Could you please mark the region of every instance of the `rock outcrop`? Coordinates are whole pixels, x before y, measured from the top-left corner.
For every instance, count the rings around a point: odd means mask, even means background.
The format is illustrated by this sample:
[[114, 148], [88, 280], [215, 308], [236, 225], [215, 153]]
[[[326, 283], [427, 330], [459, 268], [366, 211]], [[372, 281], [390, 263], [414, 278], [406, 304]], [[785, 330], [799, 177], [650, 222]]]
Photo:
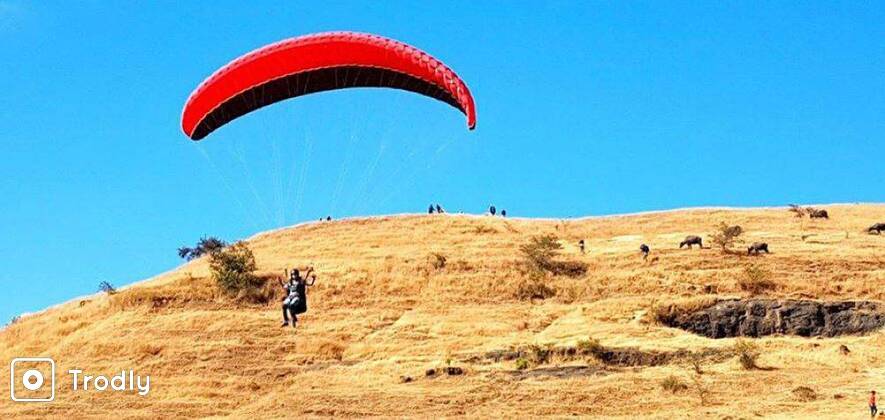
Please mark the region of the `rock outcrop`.
[[877, 330], [885, 326], [885, 305], [872, 302], [857, 301], [823, 302], [808, 300], [733, 299], [719, 301], [710, 306], [692, 311], [676, 312], [662, 322], [668, 326], [679, 328], [711, 338], [742, 337], [758, 337], [772, 335], [793, 335], [807, 337], [829, 337], [861, 334]]

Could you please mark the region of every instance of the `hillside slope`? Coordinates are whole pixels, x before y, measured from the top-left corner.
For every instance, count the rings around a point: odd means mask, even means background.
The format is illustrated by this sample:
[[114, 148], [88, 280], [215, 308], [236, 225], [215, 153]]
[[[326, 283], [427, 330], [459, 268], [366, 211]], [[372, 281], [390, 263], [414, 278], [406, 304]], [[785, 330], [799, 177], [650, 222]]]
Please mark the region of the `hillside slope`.
[[[320, 281], [310, 291], [309, 310], [297, 329], [281, 328], [278, 301], [263, 305], [238, 304], [218, 294], [209, 276], [207, 262], [201, 259], [111, 296], [98, 296], [72, 302], [26, 318], [0, 332], [0, 377], [9, 378], [8, 360], [22, 356], [52, 356], [60, 366], [57, 401], [49, 404], [22, 404], [0, 398], [0, 417], [190, 417], [282, 418], [296, 416], [607, 416], [666, 418], [755, 416], [861, 418], [869, 389], [885, 390], [885, 332], [830, 338], [771, 336], [757, 339], [762, 369], [744, 370], [730, 352], [736, 339], [711, 339], [654, 323], [648, 312], [656, 307], [703, 298], [745, 296], [737, 284], [747, 266], [761, 267], [777, 285], [766, 298], [885, 301], [885, 237], [863, 232], [872, 222], [885, 221], [885, 205], [841, 205], [828, 207], [830, 220], [798, 219], [785, 209], [691, 210], [576, 220], [534, 220], [452, 215], [382, 217], [307, 224], [257, 235], [248, 241], [261, 271], [270, 273], [297, 266], [316, 265]], [[519, 247], [535, 234], [555, 234], [564, 246], [561, 259], [587, 263], [589, 271], [578, 278], [559, 276], [549, 281], [557, 296], [541, 301], [520, 301], [513, 296], [524, 280]], [[109, 375], [127, 368], [152, 377], [150, 395], [72, 392], [70, 377], [63, 372], [72, 367]], [[743, 243], [765, 240], [773, 253], [756, 257], [724, 255], [717, 249], [678, 249], [679, 240], [692, 233], [708, 237], [720, 220], [744, 227]], [[688, 387], [675, 393], [662, 389], [661, 382], [672, 374]], [[463, 375], [424, 375], [428, 368], [462, 367]], [[650, 261], [643, 261], [637, 249], [642, 242], [652, 246]], [[589, 347], [606, 349], [605, 357], [582, 354]], [[809, 387], [817, 398], [798, 397], [798, 387]], [[561, 350], [544, 362], [544, 350], [548, 345]], [[435, 253], [446, 257], [444, 268], [434, 267]], [[575, 244], [585, 238], [588, 252], [582, 255]], [[8, 382], [3, 379], [0, 392], [9, 395]], [[691, 360], [697, 361], [703, 374], [697, 375]]]

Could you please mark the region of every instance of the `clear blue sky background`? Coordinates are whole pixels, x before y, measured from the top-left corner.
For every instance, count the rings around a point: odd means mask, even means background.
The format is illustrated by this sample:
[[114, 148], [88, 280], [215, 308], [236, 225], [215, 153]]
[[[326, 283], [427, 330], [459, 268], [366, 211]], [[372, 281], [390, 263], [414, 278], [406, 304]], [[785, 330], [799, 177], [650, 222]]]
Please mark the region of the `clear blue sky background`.
[[[0, 286], [0, 321], [93, 291], [102, 279], [121, 286], [178, 266], [176, 248], [209, 233], [232, 241], [268, 229], [325, 216], [420, 212], [435, 201], [454, 211], [481, 212], [490, 202], [518, 216], [565, 217], [708, 205], [759, 206], [803, 202], [884, 201], [885, 65], [885, 2], [706, 2], [557, 2], [539, 6], [525, 2], [233, 2], [81, 2], [0, 0]], [[181, 107], [193, 88], [219, 66], [245, 52], [283, 38], [325, 30], [355, 30], [381, 34], [408, 42], [437, 56], [462, 75], [474, 93], [478, 108], [478, 130], [467, 132], [462, 115], [441, 103], [404, 92], [372, 90], [326, 93], [278, 104], [240, 119], [197, 144], [186, 139], [179, 129]]]

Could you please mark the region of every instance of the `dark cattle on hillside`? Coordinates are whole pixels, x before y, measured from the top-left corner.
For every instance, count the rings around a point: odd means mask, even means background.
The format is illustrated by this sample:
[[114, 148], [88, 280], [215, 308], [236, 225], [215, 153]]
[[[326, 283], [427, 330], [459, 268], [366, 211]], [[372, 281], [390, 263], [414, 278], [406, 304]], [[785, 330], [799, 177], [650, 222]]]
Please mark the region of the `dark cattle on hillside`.
[[680, 249], [687, 245], [690, 250], [693, 245], [697, 245], [703, 249], [702, 238], [694, 235], [690, 235], [685, 238], [679, 245]]

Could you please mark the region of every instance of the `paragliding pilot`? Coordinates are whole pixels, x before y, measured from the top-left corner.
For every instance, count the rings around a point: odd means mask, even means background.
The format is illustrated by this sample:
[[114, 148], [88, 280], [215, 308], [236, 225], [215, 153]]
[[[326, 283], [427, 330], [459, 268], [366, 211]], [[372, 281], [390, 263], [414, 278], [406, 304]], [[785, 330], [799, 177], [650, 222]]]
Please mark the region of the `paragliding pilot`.
[[[289, 277], [289, 282], [285, 285], [281, 280], [279, 283], [286, 293], [282, 306], [284, 320], [281, 326], [284, 327], [289, 325], [289, 317], [291, 314], [292, 325], [294, 329], [297, 325], [297, 315], [307, 311], [306, 287], [315, 285], [316, 279], [316, 275], [310, 276], [315, 269], [311, 266], [303, 278], [298, 269], [294, 269]], [[311, 278], [309, 284], [305, 279]]]

